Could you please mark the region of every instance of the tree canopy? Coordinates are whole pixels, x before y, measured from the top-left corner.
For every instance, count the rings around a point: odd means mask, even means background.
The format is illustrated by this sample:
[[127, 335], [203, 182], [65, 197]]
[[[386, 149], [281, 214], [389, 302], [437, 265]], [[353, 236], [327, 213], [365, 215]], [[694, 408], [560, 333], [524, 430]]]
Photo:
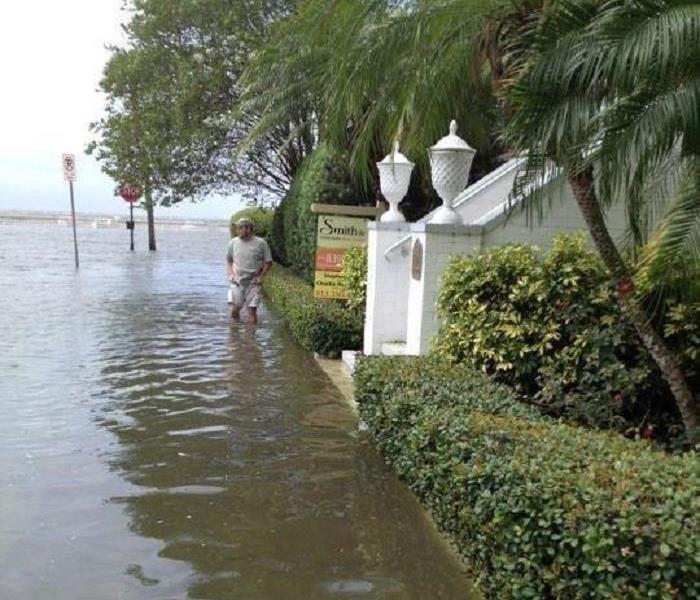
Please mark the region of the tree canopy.
[[[458, 120], [461, 135], [478, 149], [471, 177], [481, 177], [511, 155], [527, 156], [527, 168], [518, 181], [521, 189], [552, 167], [573, 191], [599, 253], [622, 291], [619, 301], [672, 388], [689, 431], [699, 423], [696, 403], [674, 356], [651, 323], [656, 313], [652, 302], [670, 292], [689, 301], [700, 301], [700, 70], [700, 4], [695, 0], [306, 0], [285, 2], [281, 0], [131, 0], [127, 48], [114, 48], [102, 85], [108, 99], [106, 117], [94, 126], [98, 137], [93, 148], [114, 179], [137, 178], [163, 205], [222, 189], [247, 190], [251, 197], [285, 193], [304, 158], [320, 144], [347, 154], [355, 178], [378, 193], [376, 163], [398, 138], [405, 153], [417, 162], [414, 193], [426, 207], [431, 201], [426, 148], [445, 133], [450, 119]], [[602, 216], [607, 206], [622, 201], [627, 209], [630, 244], [622, 252], [612, 241]], [[531, 194], [529, 207], [545, 210], [538, 194]], [[630, 294], [632, 278], [643, 293]]]
[[279, 157], [277, 150], [281, 133], [274, 131], [240, 154], [236, 149], [248, 126], [246, 119], [233, 117], [232, 107], [240, 92], [239, 78], [248, 58], [264, 40], [269, 27], [293, 8], [294, 2], [278, 0], [244, 0], [236, 3], [223, 0], [132, 0], [126, 7], [130, 17], [124, 28], [127, 41], [125, 47], [113, 47], [100, 86], [106, 95], [106, 115], [92, 127], [97, 137], [88, 148], [103, 164], [104, 170], [118, 182], [130, 181], [150, 190], [156, 202], [165, 206], [187, 199], [198, 199], [213, 191], [224, 192], [234, 191], [259, 199], [269, 193], [278, 195], [286, 189], [300, 161], [298, 157]]

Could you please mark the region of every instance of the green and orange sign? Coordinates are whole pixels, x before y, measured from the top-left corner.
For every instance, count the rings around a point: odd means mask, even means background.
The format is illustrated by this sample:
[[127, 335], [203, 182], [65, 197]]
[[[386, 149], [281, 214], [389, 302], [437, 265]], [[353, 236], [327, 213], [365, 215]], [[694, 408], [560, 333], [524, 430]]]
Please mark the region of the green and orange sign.
[[314, 294], [315, 298], [336, 299], [347, 299], [348, 295], [343, 272], [343, 260], [346, 251], [351, 248], [366, 245], [367, 235], [367, 219], [362, 217], [353, 217], [333, 215], [319, 215], [317, 229], [317, 245], [315, 265], [315, 279]]

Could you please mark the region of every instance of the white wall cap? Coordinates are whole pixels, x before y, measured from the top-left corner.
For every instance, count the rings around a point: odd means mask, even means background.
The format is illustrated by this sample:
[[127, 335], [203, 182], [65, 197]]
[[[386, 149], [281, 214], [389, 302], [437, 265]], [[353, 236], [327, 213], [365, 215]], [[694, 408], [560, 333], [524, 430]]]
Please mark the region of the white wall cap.
[[410, 223], [410, 229], [411, 233], [435, 233], [449, 235], [479, 236], [484, 228], [480, 225], [446, 224], [441, 224], [425, 222]]
[[367, 226], [369, 230], [384, 231], [409, 232], [410, 230], [411, 223], [405, 222], [388, 222], [370, 221]]
[[[513, 171], [524, 165], [525, 157], [517, 157], [506, 162], [471, 185], [458, 195], [453, 204], [453, 208], [459, 212], [459, 207], [498, 182], [505, 177], [511, 175]], [[493, 208], [499, 206], [509, 197], [496, 196], [491, 203], [484, 215], [492, 213]], [[420, 219], [418, 222], [428, 222], [439, 208], [438, 207]], [[472, 222], [482, 224], [486, 223], [482, 216]]]

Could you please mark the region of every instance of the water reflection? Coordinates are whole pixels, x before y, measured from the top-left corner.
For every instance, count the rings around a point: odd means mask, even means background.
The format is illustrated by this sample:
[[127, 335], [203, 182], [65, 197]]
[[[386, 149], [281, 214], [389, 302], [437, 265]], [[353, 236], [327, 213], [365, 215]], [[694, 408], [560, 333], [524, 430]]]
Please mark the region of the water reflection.
[[[432, 535], [414, 501], [395, 481], [367, 441], [357, 436], [355, 419], [307, 353], [300, 352], [265, 312], [262, 326], [230, 325], [205, 297], [173, 302], [164, 296], [152, 299], [137, 321], [129, 318], [135, 308], [126, 302], [113, 306], [108, 334], [102, 339], [104, 393], [110, 398], [101, 422], [119, 438], [119, 450], [109, 458], [111, 467], [139, 489], [136, 493], [112, 500], [123, 504], [132, 530], [140, 536], [162, 540], [158, 559], [180, 560], [193, 568], [180, 581], [192, 598], [465, 598], [465, 581], [458, 568]], [[129, 565], [128, 572], [145, 586], [161, 586], [157, 559], [148, 564]], [[124, 348], [137, 349], [127, 359]]]
[[294, 345], [271, 315], [261, 312], [262, 327], [230, 326], [226, 317], [223, 253], [228, 232], [163, 232], [159, 253], [127, 252], [123, 230], [80, 231], [81, 267], [74, 272], [71, 228], [0, 228], [0, 304], [5, 326], [0, 341], [0, 533], [0, 599], [5, 600], [101, 600], [401, 598], [464, 598], [469, 594], [459, 568], [424, 521], [417, 504], [356, 431], [356, 422], [311, 357]]

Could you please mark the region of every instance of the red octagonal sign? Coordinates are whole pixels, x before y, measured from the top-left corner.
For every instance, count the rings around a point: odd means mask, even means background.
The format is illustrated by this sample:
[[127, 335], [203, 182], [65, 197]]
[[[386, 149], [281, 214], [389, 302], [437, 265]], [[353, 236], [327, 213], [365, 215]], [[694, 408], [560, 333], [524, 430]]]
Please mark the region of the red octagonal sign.
[[123, 199], [127, 202], [132, 203], [137, 201], [141, 197], [141, 193], [139, 189], [133, 186], [125, 185], [120, 190], [120, 194]]

